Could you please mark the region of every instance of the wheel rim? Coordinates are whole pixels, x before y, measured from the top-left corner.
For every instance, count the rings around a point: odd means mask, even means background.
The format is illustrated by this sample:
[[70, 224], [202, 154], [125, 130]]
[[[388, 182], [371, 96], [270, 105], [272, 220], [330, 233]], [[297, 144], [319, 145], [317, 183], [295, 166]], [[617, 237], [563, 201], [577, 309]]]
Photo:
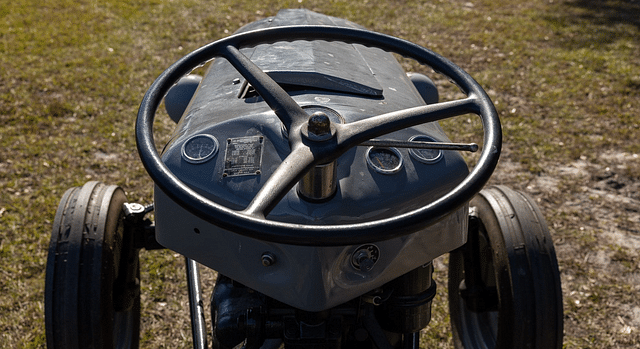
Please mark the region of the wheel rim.
[[[490, 349], [495, 348], [498, 335], [498, 321], [499, 311], [474, 311], [470, 309], [463, 297], [457, 296], [455, 300], [458, 304], [459, 314], [458, 325], [459, 323], [458, 335], [463, 348], [471, 348]], [[495, 272], [492, 258], [483, 258], [483, 263], [480, 267], [483, 281], [485, 285], [496, 286]], [[487, 249], [491, 257], [491, 249], [489, 245], [483, 228], [481, 226], [480, 231], [480, 235], [485, 237], [480, 239], [480, 250], [486, 254]], [[460, 280], [464, 279], [462, 269], [459, 269], [456, 280]], [[462, 253], [459, 257], [462, 258]]]
[[[469, 311], [464, 311], [461, 315], [461, 331], [463, 335], [461, 339], [464, 348], [475, 348], [490, 349], [495, 348], [498, 330], [498, 311], [477, 313]], [[462, 300], [460, 300], [460, 308], [466, 308], [466, 303]]]

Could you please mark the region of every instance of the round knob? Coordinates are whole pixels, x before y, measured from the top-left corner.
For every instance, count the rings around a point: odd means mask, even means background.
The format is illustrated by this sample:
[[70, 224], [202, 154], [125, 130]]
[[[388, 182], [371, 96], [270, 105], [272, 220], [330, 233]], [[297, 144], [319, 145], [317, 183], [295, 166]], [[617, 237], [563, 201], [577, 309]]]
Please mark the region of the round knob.
[[324, 136], [331, 133], [331, 122], [328, 115], [322, 111], [318, 111], [314, 113], [309, 117], [308, 126], [308, 131], [316, 136]]

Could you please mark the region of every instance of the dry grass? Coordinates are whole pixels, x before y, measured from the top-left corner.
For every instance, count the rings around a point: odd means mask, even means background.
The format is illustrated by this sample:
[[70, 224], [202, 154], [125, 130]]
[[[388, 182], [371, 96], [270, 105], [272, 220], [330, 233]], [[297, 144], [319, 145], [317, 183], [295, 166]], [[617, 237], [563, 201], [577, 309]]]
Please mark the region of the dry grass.
[[[504, 130], [504, 156], [494, 181], [529, 191], [543, 208], [555, 239], [562, 272], [565, 303], [565, 348], [635, 348], [640, 342], [640, 305], [636, 296], [640, 290], [640, 197], [638, 183], [640, 172], [640, 52], [640, 4], [639, 0], [454, 1], [268, 1], [257, 2], [184, 0], [121, 1], [17, 0], [0, 3], [0, 204], [0, 343], [9, 348], [44, 347], [43, 295], [46, 254], [53, 215], [63, 191], [93, 179], [125, 187], [131, 201], [150, 203], [151, 185], [135, 153], [133, 125], [137, 107], [147, 87], [161, 71], [186, 52], [225, 35], [250, 21], [272, 15], [280, 8], [304, 7], [357, 22], [369, 28], [414, 41], [448, 57], [473, 75], [486, 88], [500, 112]], [[143, 311], [142, 346], [148, 348], [190, 346], [182, 257], [166, 252], [143, 252]], [[444, 300], [435, 305], [432, 324], [424, 336], [428, 347], [449, 347], [448, 317]], [[447, 123], [446, 128], [461, 138], [473, 135], [473, 123]], [[440, 287], [438, 299], [445, 299], [446, 258], [436, 276]], [[172, 126], [166, 117], [159, 124], [158, 134], [169, 134]], [[208, 273], [206, 291], [210, 292], [212, 274]], [[444, 89], [444, 96], [454, 95], [454, 89]]]

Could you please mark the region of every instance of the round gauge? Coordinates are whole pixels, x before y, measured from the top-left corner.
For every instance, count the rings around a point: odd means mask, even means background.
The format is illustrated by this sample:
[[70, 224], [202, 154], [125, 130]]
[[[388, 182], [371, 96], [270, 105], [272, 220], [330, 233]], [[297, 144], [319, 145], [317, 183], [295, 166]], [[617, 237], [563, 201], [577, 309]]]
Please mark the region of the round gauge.
[[[437, 162], [441, 160], [443, 156], [442, 150], [438, 149], [426, 149], [410, 148], [409, 152], [410, 156], [422, 163], [428, 164], [432, 164]], [[437, 142], [436, 140], [428, 136], [424, 135], [415, 135], [410, 138], [409, 141], [426, 142]]]
[[216, 138], [210, 135], [204, 134], [201, 134], [190, 137], [182, 146], [182, 156], [185, 161], [196, 164], [206, 162], [215, 156], [218, 151], [218, 142]]
[[400, 152], [396, 148], [374, 147], [370, 147], [367, 151], [366, 156], [367, 164], [375, 171], [382, 174], [393, 174], [398, 172], [402, 168], [403, 162]]

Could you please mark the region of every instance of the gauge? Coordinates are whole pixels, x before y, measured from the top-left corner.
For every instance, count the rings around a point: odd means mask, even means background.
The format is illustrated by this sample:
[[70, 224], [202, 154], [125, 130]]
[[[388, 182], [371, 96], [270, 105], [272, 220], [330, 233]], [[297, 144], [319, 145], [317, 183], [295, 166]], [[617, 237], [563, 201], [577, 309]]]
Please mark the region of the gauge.
[[210, 135], [204, 134], [201, 134], [190, 137], [182, 146], [182, 156], [185, 161], [196, 164], [206, 162], [215, 156], [218, 151], [218, 142], [216, 138]]
[[[443, 156], [442, 149], [425, 149], [411, 148], [409, 151], [410, 156], [422, 163], [428, 164], [432, 164], [440, 161]], [[409, 140], [410, 142], [414, 141], [419, 142], [437, 142], [435, 139], [425, 135], [414, 135]]]
[[399, 151], [395, 148], [377, 147], [370, 147], [367, 151], [366, 156], [367, 164], [375, 171], [382, 174], [393, 174], [401, 170], [403, 164], [402, 157]]

